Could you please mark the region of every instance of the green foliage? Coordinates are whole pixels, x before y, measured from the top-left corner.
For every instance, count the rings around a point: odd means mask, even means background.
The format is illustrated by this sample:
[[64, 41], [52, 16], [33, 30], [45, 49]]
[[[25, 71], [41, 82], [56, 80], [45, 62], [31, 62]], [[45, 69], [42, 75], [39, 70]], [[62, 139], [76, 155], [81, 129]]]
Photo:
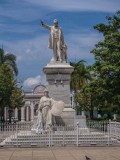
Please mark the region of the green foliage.
[[94, 83], [98, 84], [97, 85], [97, 90], [96, 97], [97, 105], [100, 107], [101, 113], [105, 113], [106, 112], [109, 114], [116, 113], [120, 113], [120, 11], [115, 14], [115, 15], [111, 17], [107, 17], [108, 23], [109, 24], [99, 24], [94, 27], [96, 29], [101, 33], [103, 34], [104, 38], [105, 39], [101, 42], [98, 42], [98, 44], [96, 44], [96, 48], [91, 51], [95, 56], [95, 62], [92, 67], [96, 78]]
[[78, 110], [82, 110], [90, 111], [90, 115], [92, 119], [93, 117], [93, 112], [94, 110], [98, 111], [103, 116], [106, 112], [109, 118], [111, 118], [114, 113], [116, 114], [120, 114], [120, 12], [119, 10], [116, 14], [111, 17], [107, 17], [108, 24], [99, 24], [94, 27], [96, 29], [101, 33], [102, 33], [104, 38], [103, 41], [97, 43], [91, 53], [93, 53], [95, 57], [95, 62], [92, 66], [86, 67], [83, 60], [76, 63], [71, 63], [72, 66], [74, 66], [74, 72], [72, 73], [71, 84], [72, 91], [73, 89], [75, 93], [75, 97], [76, 105]]
[[16, 56], [10, 53], [5, 54], [4, 50], [0, 48], [0, 66], [2, 64], [6, 64], [8, 67], [12, 69], [16, 76], [18, 73], [18, 71], [16, 63]]
[[4, 113], [4, 107], [8, 107], [12, 109], [22, 107], [24, 103], [23, 98], [24, 100], [24, 97], [22, 91], [17, 85], [17, 80], [16, 82], [14, 72], [17, 75], [18, 72], [16, 64], [16, 57], [12, 54], [5, 54], [3, 49], [0, 49], [0, 116], [3, 117]]
[[10, 68], [5, 64], [1, 64], [3, 65], [0, 65], [0, 109], [2, 109], [6, 106], [8, 106], [10, 108], [22, 107], [24, 103], [23, 100], [23, 94], [21, 89], [17, 87], [17, 83], [15, 79], [14, 80], [14, 75]]
[[81, 87], [84, 82], [85, 78], [83, 81], [83, 76], [85, 73], [85, 67], [84, 62], [86, 61], [82, 60], [76, 63], [74, 62], [70, 62], [70, 65], [74, 67], [74, 71], [72, 72], [71, 79], [71, 89], [74, 90], [75, 93], [77, 93], [77, 92]]
[[0, 65], [0, 108], [5, 107], [7, 104], [8, 106], [9, 100], [9, 98], [12, 92], [13, 86], [13, 82], [14, 84], [13, 79], [14, 81], [13, 77], [14, 79], [13, 73], [9, 67], [5, 64], [1, 64], [3, 65]]
[[77, 108], [78, 108], [77, 105], [79, 102], [79, 94], [81, 90], [82, 86], [83, 86], [87, 83], [89, 82], [87, 81], [91, 79], [91, 77], [90, 73], [88, 69], [85, 65], [84, 63], [86, 62], [83, 60], [81, 60], [76, 63], [74, 62], [69, 63], [74, 67], [74, 70], [71, 76], [71, 90], [74, 91], [74, 99], [76, 107]]
[[13, 88], [12, 93], [10, 97], [9, 106], [11, 108], [19, 108], [23, 106], [24, 104], [24, 95], [21, 89], [16, 86], [16, 83], [15, 83]]

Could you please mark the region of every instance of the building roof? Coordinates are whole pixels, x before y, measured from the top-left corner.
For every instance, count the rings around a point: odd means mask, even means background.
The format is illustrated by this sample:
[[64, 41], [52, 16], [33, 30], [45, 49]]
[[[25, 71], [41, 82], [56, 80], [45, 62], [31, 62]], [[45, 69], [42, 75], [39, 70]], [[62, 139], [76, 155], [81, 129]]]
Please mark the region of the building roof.
[[43, 85], [39, 85], [35, 87], [33, 91], [33, 94], [43, 94], [45, 89], [47, 88]]
[[44, 90], [47, 88], [43, 85], [39, 85], [35, 87], [33, 91], [34, 92], [25, 92], [24, 96], [25, 94], [25, 100], [39, 100], [44, 94]]

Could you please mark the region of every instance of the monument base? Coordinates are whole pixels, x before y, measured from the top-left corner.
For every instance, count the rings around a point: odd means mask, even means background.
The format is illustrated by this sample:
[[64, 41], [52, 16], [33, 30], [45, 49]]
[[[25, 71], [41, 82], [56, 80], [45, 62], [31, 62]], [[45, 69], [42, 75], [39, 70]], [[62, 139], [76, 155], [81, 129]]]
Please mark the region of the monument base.
[[76, 126], [77, 121], [81, 121], [79, 123], [83, 125], [84, 124], [86, 124], [86, 120], [85, 116], [81, 116], [80, 115], [78, 119], [75, 113], [75, 110], [71, 108], [70, 90], [70, 77], [74, 69], [70, 64], [65, 62], [64, 63], [58, 62], [54, 62], [56, 63], [52, 63], [46, 64], [48, 65], [44, 67], [43, 70], [46, 75], [46, 79], [48, 83], [48, 86], [47, 86], [49, 93], [50, 97], [57, 101], [63, 101], [65, 103], [65, 107], [61, 115], [55, 117], [57, 126], [58, 125], [74, 125]]
[[64, 109], [61, 115], [60, 116], [56, 116], [55, 118], [57, 126], [58, 125], [73, 125], [74, 123], [75, 114], [75, 110], [71, 108], [64, 108]]
[[80, 115], [76, 115], [75, 110], [71, 108], [64, 108], [64, 109], [61, 115], [60, 116], [56, 116], [55, 118], [57, 126], [58, 125], [64, 125], [68, 126], [69, 125], [76, 126], [78, 123], [81, 128], [84, 127], [86, 127], [86, 116]]

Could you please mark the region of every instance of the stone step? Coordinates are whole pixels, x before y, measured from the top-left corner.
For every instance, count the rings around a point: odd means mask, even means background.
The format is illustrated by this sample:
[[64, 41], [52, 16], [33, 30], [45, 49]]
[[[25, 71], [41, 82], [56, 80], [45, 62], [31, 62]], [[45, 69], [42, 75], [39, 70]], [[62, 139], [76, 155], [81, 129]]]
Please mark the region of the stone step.
[[[28, 141], [32, 139], [33, 140], [42, 140], [40, 141], [45, 140], [49, 140], [49, 137], [44, 138], [40, 137], [42, 138], [37, 137], [33, 138], [29, 137], [22, 137], [20, 138], [11, 138], [11, 141], [15, 141], [13, 140], [20, 141], [24, 140]], [[78, 137], [79, 140], [108, 140], [108, 137], [93, 137], [95, 138], [91, 137]], [[59, 139], [63, 139], [67, 140], [72, 139], [76, 140], [77, 137], [75, 136], [71, 137], [73, 136], [69, 137], [51, 137], [51, 139], [53, 139], [54, 141], [54, 139], [58, 140]]]
[[[8, 146], [12, 145], [10, 146], [15, 145], [17, 146], [18, 144], [20, 146], [25, 145], [29, 146], [27, 145], [35, 145], [38, 146], [36, 145], [45, 146], [49, 145], [49, 142], [44, 143], [46, 142], [30, 142], [24, 143], [26, 142], [19, 142], [21, 143], [17, 142], [16, 143], [14, 142], [6, 142], [5, 146], [6, 145], [10, 145]], [[85, 145], [100, 145], [98, 144], [103, 145], [108, 145], [108, 142], [106, 141], [79, 141], [78, 144], [80, 145], [84, 144], [83, 145], [87, 144]], [[56, 146], [58, 144], [64, 145], [62, 144], [67, 145], [76, 145], [76, 142], [75, 141], [71, 141], [67, 142], [65, 140], [63, 144], [63, 141], [59, 141], [55, 142], [53, 141], [51, 142], [53, 146]], [[111, 141], [110, 140], [109, 145], [120, 145], [120, 144], [119, 144], [115, 142]]]
[[[13, 143], [38, 143], [45, 142], [43, 143], [49, 142], [49, 138], [45, 139], [19, 139], [15, 138], [17, 139], [8, 139], [10, 140], [5, 142], [8, 143], [10, 142]], [[91, 138], [93, 139], [89, 138], [85, 139], [81, 138], [78, 138], [78, 141], [81, 142], [108, 142], [108, 137], [105, 137], [97, 139], [93, 138], [95, 139]], [[72, 138], [65, 138], [64, 141], [67, 142], [76, 142], [76, 136], [75, 138], [71, 137]], [[63, 141], [63, 137], [59, 138], [52, 138], [52, 142], [58, 142]], [[119, 142], [115, 139], [110, 138], [109, 142], [114, 142], [116, 143]]]
[[[120, 145], [120, 142], [116, 139], [110, 138], [106, 133], [106, 135], [102, 133], [98, 132], [94, 132], [87, 134], [89, 133], [82, 135], [84, 134], [82, 134], [77, 137], [77, 135], [75, 134], [71, 134], [71, 131], [67, 132], [68, 131], [60, 132], [62, 131], [51, 132], [50, 136], [48, 133], [44, 134], [37, 134], [30, 131], [24, 132], [25, 131], [20, 131], [20, 132], [13, 135], [12, 135], [4, 140], [0, 145], [9, 146], [44, 146], [49, 146], [49, 143], [54, 146], [61, 145], [69, 145], [67, 146], [73, 145], [77, 145], [77, 139], [78, 141], [78, 145], [108, 145], [108, 141], [109, 141], [109, 145]], [[64, 134], [61, 134], [62, 133]]]

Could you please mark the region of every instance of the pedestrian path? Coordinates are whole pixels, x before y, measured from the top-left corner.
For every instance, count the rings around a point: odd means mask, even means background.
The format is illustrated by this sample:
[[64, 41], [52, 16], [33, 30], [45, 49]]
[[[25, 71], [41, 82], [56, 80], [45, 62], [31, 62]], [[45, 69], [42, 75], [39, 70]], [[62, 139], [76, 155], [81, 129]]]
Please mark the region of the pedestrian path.
[[50, 147], [47, 148], [0, 148], [0, 160], [86, 160], [85, 156], [89, 157], [92, 160], [120, 160], [120, 147]]

